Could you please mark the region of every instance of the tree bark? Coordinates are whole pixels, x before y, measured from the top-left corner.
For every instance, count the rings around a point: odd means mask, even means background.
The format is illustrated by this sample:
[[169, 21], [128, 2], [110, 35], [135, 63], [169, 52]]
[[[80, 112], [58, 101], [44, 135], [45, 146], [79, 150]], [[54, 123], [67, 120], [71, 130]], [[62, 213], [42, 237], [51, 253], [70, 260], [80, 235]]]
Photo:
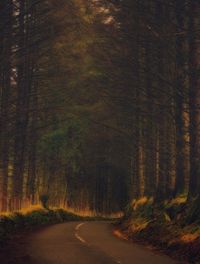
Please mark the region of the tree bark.
[[196, 196], [199, 192], [200, 174], [200, 45], [199, 43], [200, 39], [200, 34], [199, 30], [200, 24], [200, 19], [199, 15], [200, 11], [200, 2], [195, 0], [189, 0], [189, 34], [188, 38], [189, 44], [189, 67], [190, 77], [189, 75], [190, 81], [189, 97], [190, 119], [190, 174], [189, 191], [188, 195], [189, 199]]

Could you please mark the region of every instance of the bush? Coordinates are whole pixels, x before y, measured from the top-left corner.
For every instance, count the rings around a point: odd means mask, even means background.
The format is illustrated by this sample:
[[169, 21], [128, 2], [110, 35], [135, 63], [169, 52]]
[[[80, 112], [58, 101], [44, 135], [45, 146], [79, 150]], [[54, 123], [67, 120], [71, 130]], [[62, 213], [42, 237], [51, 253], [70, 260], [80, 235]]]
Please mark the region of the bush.
[[78, 221], [83, 219], [83, 217], [81, 217], [72, 213], [70, 213], [62, 209], [52, 210], [42, 209], [38, 209], [24, 214], [21, 212], [22, 213], [16, 212], [11, 214], [7, 216], [0, 216], [0, 246], [4, 245], [7, 240], [14, 234], [20, 231], [23, 231], [32, 229], [32, 228], [41, 226], [51, 224], [61, 223], [67, 221]]

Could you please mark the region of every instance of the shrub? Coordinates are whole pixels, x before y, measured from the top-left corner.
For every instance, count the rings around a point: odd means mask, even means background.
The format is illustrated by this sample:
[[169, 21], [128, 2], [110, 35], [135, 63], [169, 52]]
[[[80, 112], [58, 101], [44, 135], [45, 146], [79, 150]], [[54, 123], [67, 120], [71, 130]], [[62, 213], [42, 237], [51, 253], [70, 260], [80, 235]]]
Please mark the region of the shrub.
[[63, 209], [50, 210], [44, 209], [39, 209], [31, 211], [30, 211], [26, 213], [19, 212], [11, 213], [10, 215], [4, 216], [0, 216], [0, 246], [4, 245], [6, 240], [8, 240], [10, 236], [20, 231], [32, 229], [32, 228], [50, 224], [59, 223], [61, 223], [65, 221], [77, 221], [83, 219], [83, 218], [77, 215], [68, 212]]

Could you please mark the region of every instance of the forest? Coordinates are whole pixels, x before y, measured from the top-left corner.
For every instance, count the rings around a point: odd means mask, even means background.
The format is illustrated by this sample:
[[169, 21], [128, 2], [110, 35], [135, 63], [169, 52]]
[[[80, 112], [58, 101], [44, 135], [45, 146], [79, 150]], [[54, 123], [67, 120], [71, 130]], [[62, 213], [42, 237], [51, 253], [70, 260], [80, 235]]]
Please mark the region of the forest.
[[[185, 198], [188, 203], [193, 203], [198, 207], [200, 200], [200, 42], [200, 0], [122, 0], [56, 0], [1, 0], [0, 7], [0, 194], [0, 212], [19, 210], [39, 203], [45, 196], [50, 206], [74, 209], [78, 211], [91, 211], [97, 214], [104, 213], [108, 214], [123, 211], [127, 204], [142, 197], [152, 198], [157, 205], [180, 196]], [[200, 211], [196, 210], [195, 217], [199, 217]]]
[[[173, 235], [182, 234], [181, 241], [197, 242], [196, 250], [200, 248], [200, 64], [200, 0], [32, 0], [0, 0], [0, 213], [11, 213], [43, 204], [45, 208], [61, 208], [79, 213], [84, 212], [93, 216], [123, 215], [121, 230], [130, 239], [130, 234], [147, 229], [147, 235], [164, 222], [165, 233], [161, 232], [165, 238], [173, 229]], [[167, 241], [162, 243], [171, 248], [171, 242]], [[188, 226], [192, 224], [188, 238]], [[156, 221], [156, 228], [150, 225]], [[187, 233], [182, 233], [187, 226]], [[160, 235], [158, 233], [153, 245]]]
[[200, 4], [196, 1], [126, 1], [38, 1], [34, 0], [20, 1], [1, 1], [0, 11], [1, 41], [0, 55], [1, 59], [0, 69], [1, 105], [0, 125], [1, 140], [0, 144], [1, 184], [1, 211], [18, 209], [38, 202], [41, 195], [47, 194], [53, 206], [69, 206], [81, 209], [104, 211], [121, 210], [128, 201], [143, 196], [153, 196], [156, 201], [160, 202], [180, 194], [187, 193], [189, 200], [199, 195], [200, 148], [199, 129], [200, 75], [199, 19]]

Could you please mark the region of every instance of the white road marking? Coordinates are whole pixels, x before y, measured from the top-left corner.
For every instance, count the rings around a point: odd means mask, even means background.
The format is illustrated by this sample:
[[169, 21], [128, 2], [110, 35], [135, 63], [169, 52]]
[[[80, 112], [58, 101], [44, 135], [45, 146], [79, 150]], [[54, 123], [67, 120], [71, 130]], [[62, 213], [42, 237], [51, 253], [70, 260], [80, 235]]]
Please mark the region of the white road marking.
[[[82, 226], [86, 223], [82, 223], [78, 224], [75, 228], [75, 237], [80, 241], [85, 244], [87, 244], [87, 243], [78, 233], [79, 230], [81, 226]], [[121, 264], [121, 261], [117, 260], [116, 259], [116, 263]], [[110, 256], [110, 257], [114, 258], [111, 256]]]
[[82, 226], [86, 223], [80, 223], [82, 224], [78, 224], [75, 228], [76, 233], [75, 231], [75, 237], [80, 241], [85, 244], [86, 242], [83, 238], [79, 236], [78, 232], [81, 226]]
[[75, 229], [77, 232], [79, 230], [81, 226], [85, 224], [86, 223], [80, 223], [82, 224], [78, 224]]
[[75, 237], [80, 241], [85, 244], [87, 242], [82, 238], [76, 233], [75, 232]]

